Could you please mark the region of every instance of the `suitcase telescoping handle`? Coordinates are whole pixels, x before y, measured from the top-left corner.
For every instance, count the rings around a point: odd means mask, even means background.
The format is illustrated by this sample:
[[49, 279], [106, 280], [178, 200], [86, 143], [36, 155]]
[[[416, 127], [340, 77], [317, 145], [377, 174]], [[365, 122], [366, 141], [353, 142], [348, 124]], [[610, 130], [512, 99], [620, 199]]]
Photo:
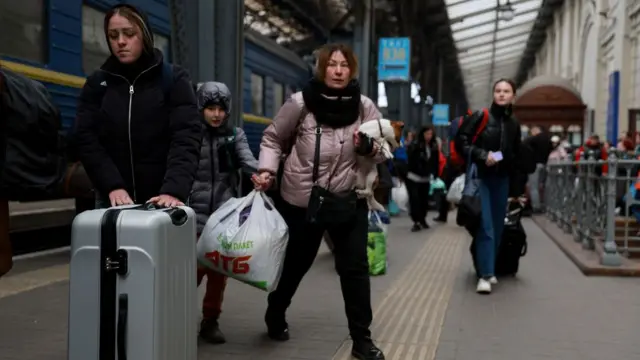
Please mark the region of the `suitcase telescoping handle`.
[[169, 215], [171, 219], [173, 224], [177, 226], [180, 226], [186, 223], [188, 219], [188, 215], [186, 211], [180, 208], [167, 208], [159, 206], [157, 204], [150, 202], [141, 205], [141, 210], [163, 210]]
[[128, 306], [128, 294], [120, 294], [119, 299], [118, 309], [117, 330], [117, 350], [118, 360], [127, 360], [127, 345], [126, 341], [127, 337]]

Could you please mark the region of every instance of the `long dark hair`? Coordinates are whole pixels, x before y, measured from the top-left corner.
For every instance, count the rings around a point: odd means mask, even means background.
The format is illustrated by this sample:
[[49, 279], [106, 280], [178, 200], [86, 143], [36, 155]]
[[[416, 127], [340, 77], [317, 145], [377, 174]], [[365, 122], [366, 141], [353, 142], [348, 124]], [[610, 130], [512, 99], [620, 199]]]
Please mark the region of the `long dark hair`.
[[425, 144], [426, 142], [424, 138], [424, 133], [428, 131], [432, 131], [432, 137], [430, 141], [427, 145], [432, 146], [436, 140], [435, 132], [435, 128], [433, 124], [429, 123], [422, 127], [419, 132], [417, 141], [421, 144]]

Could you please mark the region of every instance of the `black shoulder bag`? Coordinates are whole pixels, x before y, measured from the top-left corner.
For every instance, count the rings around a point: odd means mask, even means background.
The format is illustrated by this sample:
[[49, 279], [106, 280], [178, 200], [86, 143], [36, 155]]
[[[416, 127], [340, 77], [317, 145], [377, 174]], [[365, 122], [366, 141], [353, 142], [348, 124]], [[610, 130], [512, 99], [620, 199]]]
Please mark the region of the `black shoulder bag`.
[[[333, 193], [318, 184], [322, 127], [318, 124], [315, 129], [316, 139], [312, 178], [313, 184], [309, 200], [307, 211], [307, 221], [312, 224], [329, 225], [349, 222], [352, 221], [356, 213], [357, 203], [357, 196], [354, 190], [339, 194]], [[330, 183], [332, 175], [328, 178]]]

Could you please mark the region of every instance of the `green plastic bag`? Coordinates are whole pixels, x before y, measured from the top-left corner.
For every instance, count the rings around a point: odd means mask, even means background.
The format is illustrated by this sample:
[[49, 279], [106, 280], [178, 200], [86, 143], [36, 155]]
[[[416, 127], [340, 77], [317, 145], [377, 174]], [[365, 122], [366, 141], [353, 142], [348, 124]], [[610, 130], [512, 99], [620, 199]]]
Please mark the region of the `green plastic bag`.
[[373, 276], [385, 274], [387, 268], [386, 245], [386, 235], [382, 232], [368, 232], [368, 244], [367, 248], [369, 268], [369, 274]]
[[430, 196], [433, 195], [434, 191], [437, 190], [444, 190], [446, 187], [444, 181], [439, 178], [437, 178], [433, 181], [431, 181], [431, 184], [429, 194]]

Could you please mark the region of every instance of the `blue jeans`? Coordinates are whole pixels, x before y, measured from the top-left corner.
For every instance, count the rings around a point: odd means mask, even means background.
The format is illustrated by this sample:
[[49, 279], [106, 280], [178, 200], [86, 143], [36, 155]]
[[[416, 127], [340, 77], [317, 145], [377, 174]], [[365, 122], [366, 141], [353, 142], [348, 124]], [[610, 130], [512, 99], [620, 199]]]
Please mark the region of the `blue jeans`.
[[476, 248], [477, 269], [480, 277], [490, 277], [495, 275], [495, 266], [496, 258], [500, 242], [504, 227], [504, 221], [506, 214], [508, 201], [509, 179], [507, 176], [487, 176], [481, 180], [479, 191], [482, 212], [481, 217], [481, 225], [475, 238]]

